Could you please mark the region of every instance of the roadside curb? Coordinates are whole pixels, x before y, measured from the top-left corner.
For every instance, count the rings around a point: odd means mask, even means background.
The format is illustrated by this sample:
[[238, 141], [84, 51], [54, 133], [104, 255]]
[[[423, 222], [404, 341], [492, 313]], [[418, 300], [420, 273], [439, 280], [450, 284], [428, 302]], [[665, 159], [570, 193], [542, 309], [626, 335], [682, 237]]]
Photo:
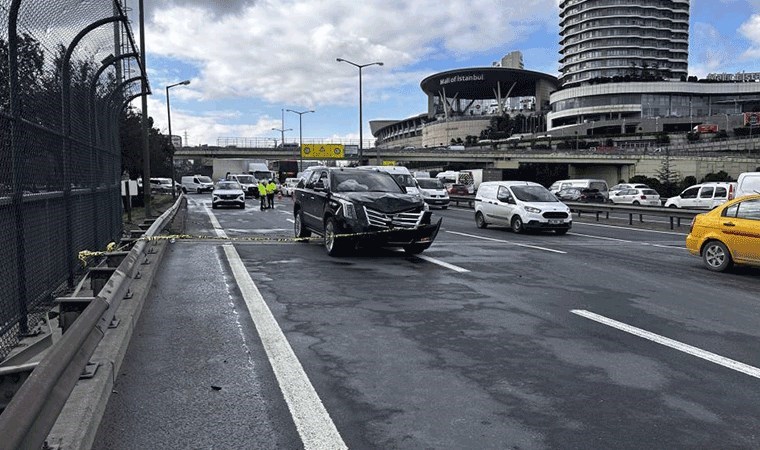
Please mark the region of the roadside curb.
[[108, 329], [90, 359], [91, 362], [100, 364], [94, 378], [79, 380], [70, 395], [47, 439], [48, 445], [63, 449], [88, 449], [92, 448], [99, 426], [112, 393], [115, 380], [126, 354], [134, 330], [168, 245], [167, 241], [157, 241], [155, 245], [156, 252], [145, 255], [150, 264], [142, 264], [139, 269], [140, 278], [134, 278], [130, 280], [129, 288], [133, 295], [132, 299], [124, 299], [118, 307], [115, 317], [121, 321], [117, 327]]

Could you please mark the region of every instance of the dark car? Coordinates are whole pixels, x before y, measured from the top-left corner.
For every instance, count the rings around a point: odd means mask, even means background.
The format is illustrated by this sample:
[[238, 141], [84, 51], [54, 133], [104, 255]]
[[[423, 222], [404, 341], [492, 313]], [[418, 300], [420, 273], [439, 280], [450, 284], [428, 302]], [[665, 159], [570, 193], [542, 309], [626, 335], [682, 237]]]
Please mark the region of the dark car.
[[359, 246], [384, 246], [403, 247], [407, 253], [417, 254], [430, 247], [440, 229], [441, 219], [432, 224], [432, 213], [420, 196], [410, 194], [388, 173], [377, 171], [343, 168], [316, 168], [305, 171], [294, 192], [294, 226], [295, 236], [300, 238], [310, 236], [312, 232], [324, 237], [326, 251], [332, 256], [347, 252]]
[[565, 188], [556, 193], [557, 198], [562, 201], [582, 202], [593, 203], [606, 203], [606, 197], [598, 189], [580, 188]]
[[466, 185], [462, 184], [453, 184], [449, 187], [448, 191], [449, 195], [461, 196], [464, 195], [471, 195]]

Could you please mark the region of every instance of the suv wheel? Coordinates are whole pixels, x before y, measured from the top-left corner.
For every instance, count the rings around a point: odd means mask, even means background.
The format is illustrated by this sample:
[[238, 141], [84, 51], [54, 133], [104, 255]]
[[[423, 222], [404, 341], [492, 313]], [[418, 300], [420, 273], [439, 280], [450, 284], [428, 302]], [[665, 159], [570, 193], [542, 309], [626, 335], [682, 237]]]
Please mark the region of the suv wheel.
[[475, 219], [476, 225], [479, 228], [483, 229], [487, 227], [488, 226], [482, 213], [482, 212], [478, 211], [475, 215]]
[[515, 233], [521, 233], [525, 231], [523, 222], [520, 216], [515, 216], [512, 220], [511, 225], [512, 231]]
[[345, 253], [348, 247], [348, 238], [335, 236], [338, 234], [338, 229], [334, 218], [331, 217], [326, 220], [324, 228], [324, 242], [327, 253], [331, 256], [337, 256]]
[[703, 261], [706, 267], [711, 271], [722, 272], [730, 268], [733, 264], [729, 250], [722, 242], [716, 241], [709, 241], [702, 250]]
[[295, 214], [294, 225], [294, 233], [296, 238], [306, 238], [311, 236], [311, 232], [303, 226], [302, 213], [299, 209]]
[[631, 204], [634, 206], [640, 206], [640, 202], [639, 201], [635, 201]]

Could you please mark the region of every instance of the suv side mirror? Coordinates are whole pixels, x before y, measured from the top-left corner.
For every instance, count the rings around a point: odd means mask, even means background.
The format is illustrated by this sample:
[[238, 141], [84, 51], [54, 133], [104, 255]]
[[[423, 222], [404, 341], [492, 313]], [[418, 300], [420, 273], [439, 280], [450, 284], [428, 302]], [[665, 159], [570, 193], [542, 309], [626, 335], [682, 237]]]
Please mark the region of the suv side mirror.
[[510, 203], [514, 204], [514, 201], [511, 196], [507, 195], [500, 195], [496, 198], [501, 202], [506, 203]]

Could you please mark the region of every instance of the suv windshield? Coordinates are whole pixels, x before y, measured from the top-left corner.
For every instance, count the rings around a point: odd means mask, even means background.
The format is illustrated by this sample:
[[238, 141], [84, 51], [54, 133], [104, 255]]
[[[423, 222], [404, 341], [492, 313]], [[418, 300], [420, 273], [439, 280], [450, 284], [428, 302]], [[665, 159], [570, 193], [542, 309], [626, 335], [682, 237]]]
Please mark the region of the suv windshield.
[[224, 190], [226, 190], [241, 189], [241, 188], [238, 182], [232, 181], [222, 181], [217, 184], [217, 189]]
[[424, 189], [443, 189], [444, 187], [440, 180], [436, 179], [417, 179], [417, 181], [420, 187]]
[[386, 173], [360, 170], [354, 171], [341, 171], [332, 173], [331, 189], [334, 192], [357, 192], [368, 191], [397, 193], [404, 193], [399, 185], [395, 182], [391, 176]]
[[552, 193], [542, 186], [512, 186], [511, 189], [516, 198], [525, 202], [558, 202], [558, 200]]
[[246, 184], [255, 184], [255, 180], [253, 176], [249, 175], [237, 175], [237, 178], [238, 182]]
[[605, 183], [601, 182], [591, 182], [590, 181], [589, 186], [590, 189], [594, 189], [600, 191], [606, 191], [607, 189]]
[[206, 176], [198, 176], [198, 181], [202, 183], [212, 183], [212, 181], [210, 177]]

